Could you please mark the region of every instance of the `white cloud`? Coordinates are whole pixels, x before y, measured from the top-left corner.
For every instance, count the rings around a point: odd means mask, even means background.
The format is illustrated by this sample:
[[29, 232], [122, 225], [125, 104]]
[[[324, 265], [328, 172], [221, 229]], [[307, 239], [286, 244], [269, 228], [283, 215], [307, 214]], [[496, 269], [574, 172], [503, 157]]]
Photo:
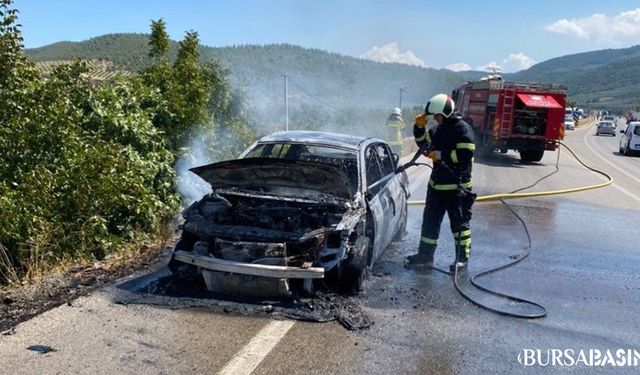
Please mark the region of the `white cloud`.
[[399, 63], [424, 67], [426, 67], [424, 61], [416, 57], [412, 51], [408, 50], [404, 52], [400, 52], [397, 42], [393, 42], [381, 47], [374, 46], [368, 51], [359, 57], [377, 62], [392, 63]]
[[503, 70], [502, 66], [498, 65], [499, 64], [495, 61], [492, 61], [482, 66], [478, 66], [473, 70], [484, 71], [490, 71], [494, 69], [495, 68], [497, 68], [498, 71], [502, 71]]
[[446, 66], [444, 68], [455, 72], [471, 70], [472, 68], [469, 64], [465, 63], [454, 63]]
[[507, 58], [502, 61], [502, 66], [504, 70], [509, 72], [522, 70], [527, 69], [534, 65], [537, 62], [531, 58], [527, 56], [522, 52], [517, 52], [519, 53], [514, 53], [510, 54]]
[[[495, 69], [499, 72], [515, 72], [521, 70], [528, 69], [537, 62], [535, 60], [527, 56], [522, 52], [508, 54], [510, 55], [500, 61], [502, 62], [492, 61], [483, 65], [475, 67], [473, 70], [482, 71], [492, 71]], [[462, 70], [471, 70], [470, 64], [462, 63], [457, 63], [446, 66], [446, 68], [455, 71], [458, 71], [450, 67], [465, 66], [465, 69], [459, 69]]]
[[597, 13], [585, 18], [567, 19], [561, 19], [545, 27], [545, 31], [563, 35], [568, 35], [583, 39], [590, 39], [602, 42], [610, 42], [635, 41], [640, 35], [640, 8], [622, 13], [614, 16], [609, 16]]

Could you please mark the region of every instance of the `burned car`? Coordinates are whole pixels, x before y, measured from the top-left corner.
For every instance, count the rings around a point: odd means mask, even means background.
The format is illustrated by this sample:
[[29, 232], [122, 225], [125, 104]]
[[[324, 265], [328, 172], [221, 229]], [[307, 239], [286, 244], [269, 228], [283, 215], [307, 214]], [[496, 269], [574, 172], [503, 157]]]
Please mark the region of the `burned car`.
[[213, 192], [185, 209], [182, 237], [177, 244], [169, 268], [176, 274], [187, 268], [202, 274], [208, 290], [246, 295], [288, 297], [326, 287], [348, 293], [359, 292], [371, 266], [391, 242], [404, 234], [407, 217], [408, 178], [405, 172], [395, 174], [398, 158], [385, 142], [377, 139], [322, 132], [290, 131], [264, 137], [252, 145], [237, 159], [197, 167], [190, 170], [212, 185]]

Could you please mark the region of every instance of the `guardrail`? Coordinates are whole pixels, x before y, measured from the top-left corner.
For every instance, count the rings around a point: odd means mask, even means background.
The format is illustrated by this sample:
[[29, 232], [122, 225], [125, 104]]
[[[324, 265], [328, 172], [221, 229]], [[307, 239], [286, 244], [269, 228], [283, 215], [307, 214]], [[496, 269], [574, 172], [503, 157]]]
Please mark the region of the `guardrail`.
[[587, 126], [588, 125], [592, 124], [595, 120], [595, 118], [593, 117], [586, 117], [588, 118], [580, 119], [578, 121], [577, 127]]

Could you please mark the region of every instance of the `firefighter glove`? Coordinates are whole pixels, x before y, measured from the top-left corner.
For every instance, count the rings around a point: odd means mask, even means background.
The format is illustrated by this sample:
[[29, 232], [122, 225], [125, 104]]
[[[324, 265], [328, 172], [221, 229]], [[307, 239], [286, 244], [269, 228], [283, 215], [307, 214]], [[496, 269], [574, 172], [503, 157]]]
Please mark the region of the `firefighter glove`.
[[427, 119], [426, 114], [422, 114], [415, 117], [415, 125], [418, 127], [423, 128], [425, 127], [427, 123]]
[[426, 156], [431, 159], [435, 162], [441, 160], [441, 152], [439, 151], [432, 151]]

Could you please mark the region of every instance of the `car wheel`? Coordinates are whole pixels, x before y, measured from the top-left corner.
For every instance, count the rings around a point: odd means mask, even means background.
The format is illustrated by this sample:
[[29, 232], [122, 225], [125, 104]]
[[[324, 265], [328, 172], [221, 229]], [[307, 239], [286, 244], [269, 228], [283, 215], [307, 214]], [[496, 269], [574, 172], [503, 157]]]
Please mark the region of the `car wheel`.
[[631, 153], [629, 153], [628, 145], [625, 145], [625, 146], [622, 152], [625, 156], [627, 156]]
[[368, 276], [368, 272], [367, 261], [369, 256], [370, 246], [370, 238], [363, 236], [356, 240], [356, 249], [360, 249], [362, 251], [352, 251], [344, 262], [342, 269], [342, 277], [341, 288], [345, 293], [353, 295], [360, 293], [362, 291], [364, 283]]

